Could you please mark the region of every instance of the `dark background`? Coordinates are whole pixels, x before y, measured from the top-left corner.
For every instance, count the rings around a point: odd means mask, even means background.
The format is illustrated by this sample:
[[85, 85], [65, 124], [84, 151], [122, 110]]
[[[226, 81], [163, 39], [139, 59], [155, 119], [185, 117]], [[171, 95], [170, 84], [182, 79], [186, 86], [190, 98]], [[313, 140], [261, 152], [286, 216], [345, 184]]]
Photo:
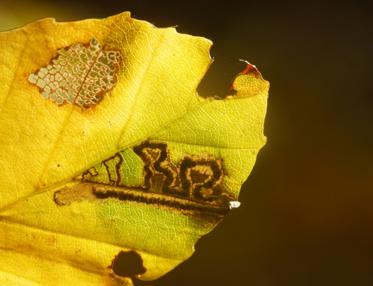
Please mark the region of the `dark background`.
[[0, 0], [0, 30], [13, 28], [42, 17], [54, 17], [60, 21], [109, 16], [127, 10], [131, 11], [135, 18], [143, 19], [162, 27], [178, 25], [177, 31], [207, 37], [214, 41], [212, 52], [215, 62], [198, 90], [203, 94], [225, 94], [235, 74], [244, 68], [238, 59], [242, 58], [256, 64], [271, 85], [265, 132], [269, 141], [260, 153], [254, 170], [243, 187], [240, 197], [243, 206], [233, 212], [211, 233], [199, 241], [193, 257], [156, 282], [156, 286], [202, 286], [251, 285], [256, 286], [373, 285], [373, 98], [372, 75], [373, 53], [373, 9], [367, 5], [368, 1], [333, 2], [243, 1], [111, 1], [14, 1]]

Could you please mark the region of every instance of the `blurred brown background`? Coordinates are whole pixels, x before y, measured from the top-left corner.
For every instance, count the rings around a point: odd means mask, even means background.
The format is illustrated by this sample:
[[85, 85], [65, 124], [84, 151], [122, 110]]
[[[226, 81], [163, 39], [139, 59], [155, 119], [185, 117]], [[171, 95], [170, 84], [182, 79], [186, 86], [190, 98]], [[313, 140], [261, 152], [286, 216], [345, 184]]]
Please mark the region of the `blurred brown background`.
[[12, 1], [0, 0], [0, 31], [13, 28], [42, 17], [54, 17], [60, 21], [107, 16], [127, 10], [132, 11], [134, 17], [152, 22], [158, 26], [178, 26], [178, 31], [207, 37], [215, 41], [212, 53], [216, 61], [198, 90], [203, 94], [225, 94], [231, 80], [244, 67], [237, 59], [244, 58], [257, 65], [271, 85], [265, 132], [269, 142], [260, 153], [254, 170], [244, 186], [240, 198], [242, 206], [233, 212], [210, 234], [199, 241], [195, 255], [154, 284], [160, 286], [200, 286], [219, 285], [288, 286], [373, 285], [373, 81], [372, 77], [373, 57], [373, 10], [366, 1], [333, 2], [246, 1], [155, 1], [116, 0], [90, 1]]

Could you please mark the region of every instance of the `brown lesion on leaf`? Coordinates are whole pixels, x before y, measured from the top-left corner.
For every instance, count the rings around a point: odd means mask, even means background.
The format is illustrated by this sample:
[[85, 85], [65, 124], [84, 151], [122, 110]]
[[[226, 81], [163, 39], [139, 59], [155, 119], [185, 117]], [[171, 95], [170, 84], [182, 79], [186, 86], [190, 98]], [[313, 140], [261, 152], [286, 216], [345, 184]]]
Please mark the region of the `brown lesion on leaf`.
[[178, 167], [173, 164], [169, 158], [168, 154], [167, 145], [164, 143], [158, 143], [146, 141], [133, 148], [134, 152], [141, 157], [145, 165], [144, 169], [145, 173], [145, 181], [144, 188], [149, 189], [155, 185], [162, 185], [161, 190], [166, 193], [168, 192], [183, 196], [187, 196], [187, 193], [182, 191], [179, 187], [180, 185], [180, 180], [178, 174]]
[[163, 143], [146, 141], [134, 147], [134, 152], [141, 157], [145, 165], [145, 189], [151, 191], [154, 189], [161, 190], [161, 193], [176, 197], [209, 205], [222, 206], [229, 204], [229, 201], [234, 200], [234, 196], [225, 190], [222, 185], [224, 174], [222, 159], [218, 159], [213, 156], [207, 154], [201, 155], [186, 156], [176, 165], [170, 160], [168, 152], [167, 144]]
[[181, 212], [186, 215], [203, 216], [208, 216], [214, 219], [219, 219], [225, 215], [230, 209], [228, 201], [221, 204], [209, 204], [177, 197], [170, 196], [166, 194], [145, 192], [134, 189], [129, 189], [121, 187], [108, 186], [96, 184], [92, 184], [93, 193], [97, 199], [117, 199], [124, 202], [127, 201], [132, 201], [142, 203], [155, 205], [169, 209], [173, 209]]
[[[176, 163], [171, 160], [167, 144], [160, 142], [145, 141], [133, 148], [134, 152], [141, 158], [144, 164], [144, 184], [136, 186], [126, 186], [121, 180], [121, 166], [125, 160], [120, 152], [102, 162], [105, 174], [100, 174], [95, 167], [90, 168], [81, 175], [75, 178], [79, 183], [72, 187], [61, 189], [55, 193], [54, 200], [59, 205], [67, 205], [74, 201], [98, 199], [117, 199], [121, 201], [133, 201], [176, 209], [186, 214], [219, 218], [226, 214], [231, 208], [231, 202], [235, 200], [235, 196], [224, 188], [223, 180], [226, 173], [223, 167], [223, 160], [209, 154], [193, 155], [187, 155]], [[108, 176], [109, 180], [105, 183], [91, 179], [101, 175]]]
[[112, 186], [89, 182], [82, 182], [74, 185], [64, 187], [54, 192], [53, 201], [60, 206], [67, 206], [75, 202], [115, 199], [125, 202], [128, 201], [156, 205], [159, 207], [163, 208], [176, 210], [186, 215], [202, 217], [206, 219], [219, 220], [230, 210], [229, 201], [222, 201], [218, 204], [208, 204], [201, 202], [173, 196], [166, 194], [149, 192], [145, 192], [135, 188], [130, 188], [119, 186]]
[[115, 155], [103, 161], [103, 163], [106, 169], [109, 180], [110, 181], [112, 185], [119, 185], [120, 181], [121, 181], [120, 170], [121, 165], [123, 161], [123, 159], [119, 152], [115, 154]]
[[215, 200], [219, 198], [222, 194], [222, 189], [220, 186], [223, 178], [222, 159], [216, 159], [210, 156], [201, 157], [199, 156], [192, 156], [190, 157], [185, 157], [180, 165], [180, 176], [182, 184], [182, 188], [188, 191], [189, 194], [197, 199], [209, 201]]
[[90, 178], [98, 176], [98, 172], [96, 168], [94, 167], [91, 168], [84, 172], [79, 176], [78, 175], [77, 179], [82, 180], [89, 180]]
[[51, 59], [50, 63], [29, 75], [28, 81], [38, 87], [40, 92], [46, 99], [50, 99], [58, 105], [62, 105], [68, 103], [87, 108], [97, 105], [103, 98], [106, 93], [113, 89], [118, 79], [118, 74], [122, 61], [122, 57], [119, 51], [104, 49], [98, 41], [94, 38], [87, 44], [78, 43], [58, 50], [56, 57]]
[[77, 185], [70, 186], [66, 186], [54, 192], [53, 199], [56, 204], [62, 206], [69, 205], [74, 202], [78, 201], [91, 200], [95, 200], [96, 198], [92, 190], [92, 186], [88, 184], [75, 184]]

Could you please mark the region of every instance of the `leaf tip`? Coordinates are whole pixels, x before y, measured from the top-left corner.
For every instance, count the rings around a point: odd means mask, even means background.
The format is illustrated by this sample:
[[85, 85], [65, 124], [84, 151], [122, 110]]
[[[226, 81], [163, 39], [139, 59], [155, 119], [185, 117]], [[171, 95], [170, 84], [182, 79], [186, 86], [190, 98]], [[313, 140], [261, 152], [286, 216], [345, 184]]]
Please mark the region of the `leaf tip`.
[[261, 77], [262, 79], [262, 75], [259, 70], [256, 66], [256, 65], [251, 64], [249, 61], [243, 59], [239, 59], [240, 62], [246, 63], [246, 66], [244, 70], [240, 72], [240, 74], [245, 75], [247, 75], [251, 73], [258, 77]]
[[238, 61], [246, 63], [245, 69], [240, 72], [236, 77], [233, 82], [231, 86], [231, 90], [236, 91], [236, 96], [241, 97], [249, 97], [256, 96], [262, 94], [268, 94], [269, 86], [269, 82], [264, 79], [261, 73], [257, 67], [246, 60], [241, 59]]

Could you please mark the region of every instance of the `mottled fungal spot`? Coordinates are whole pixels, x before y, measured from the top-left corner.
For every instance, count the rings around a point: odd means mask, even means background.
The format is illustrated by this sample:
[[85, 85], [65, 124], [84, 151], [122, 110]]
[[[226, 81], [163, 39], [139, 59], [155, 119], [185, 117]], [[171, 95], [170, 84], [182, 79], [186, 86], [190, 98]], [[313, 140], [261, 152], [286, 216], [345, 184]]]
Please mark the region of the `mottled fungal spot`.
[[103, 98], [104, 94], [111, 90], [117, 81], [117, 76], [121, 61], [121, 56], [118, 51], [104, 50], [100, 44], [96, 39], [92, 39], [89, 43], [85, 45], [80, 43], [64, 48], [58, 50], [57, 55], [48, 65], [29, 75], [28, 81], [38, 87], [41, 93], [46, 99], [50, 99], [58, 105], [66, 103], [74, 104], [86, 108], [96, 105]]
[[115, 274], [121, 277], [134, 277], [138, 275], [146, 273], [146, 269], [143, 265], [143, 261], [141, 257], [138, 253], [134, 251], [130, 251], [126, 252], [124, 251], [120, 251], [114, 258], [112, 262], [111, 268]]

